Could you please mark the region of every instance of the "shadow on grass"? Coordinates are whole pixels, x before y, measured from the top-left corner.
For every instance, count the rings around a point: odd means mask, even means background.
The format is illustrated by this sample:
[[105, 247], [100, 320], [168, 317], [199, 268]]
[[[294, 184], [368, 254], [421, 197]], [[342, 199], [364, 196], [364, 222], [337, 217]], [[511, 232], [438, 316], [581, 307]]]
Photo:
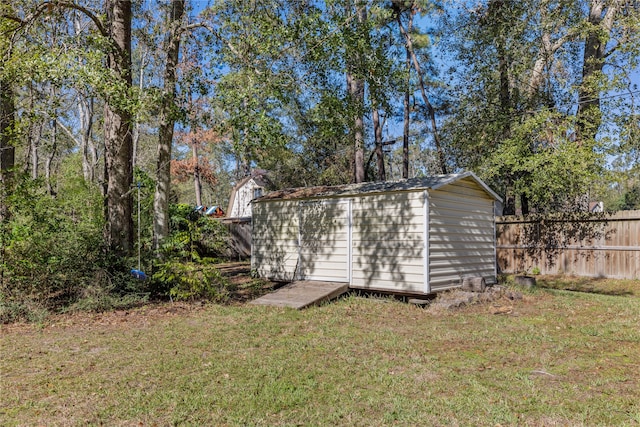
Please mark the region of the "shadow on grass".
[[543, 278], [537, 280], [537, 287], [544, 289], [564, 290], [578, 292], [615, 296], [636, 296], [640, 295], [640, 282], [635, 282], [635, 290], [633, 281], [623, 280], [604, 279], [594, 278]]

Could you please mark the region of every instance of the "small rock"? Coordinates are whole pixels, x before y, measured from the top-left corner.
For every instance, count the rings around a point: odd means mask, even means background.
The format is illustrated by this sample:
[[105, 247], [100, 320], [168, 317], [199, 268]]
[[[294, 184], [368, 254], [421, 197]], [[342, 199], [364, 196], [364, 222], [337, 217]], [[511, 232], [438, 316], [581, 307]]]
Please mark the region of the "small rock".
[[536, 280], [534, 277], [528, 276], [515, 276], [515, 283], [520, 286], [527, 289], [533, 288], [536, 284]]
[[486, 280], [482, 277], [469, 277], [463, 279], [462, 283], [462, 287], [461, 287], [463, 291], [476, 292], [480, 293], [486, 291]]

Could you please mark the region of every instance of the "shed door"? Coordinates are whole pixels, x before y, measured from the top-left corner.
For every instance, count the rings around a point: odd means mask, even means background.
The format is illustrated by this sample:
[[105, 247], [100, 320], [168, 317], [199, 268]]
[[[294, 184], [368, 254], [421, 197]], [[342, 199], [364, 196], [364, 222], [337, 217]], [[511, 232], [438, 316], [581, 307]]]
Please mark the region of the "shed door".
[[315, 280], [341, 282], [349, 282], [350, 239], [349, 226], [349, 201], [307, 201], [299, 204], [300, 241], [299, 250], [299, 271], [298, 278], [306, 280]]

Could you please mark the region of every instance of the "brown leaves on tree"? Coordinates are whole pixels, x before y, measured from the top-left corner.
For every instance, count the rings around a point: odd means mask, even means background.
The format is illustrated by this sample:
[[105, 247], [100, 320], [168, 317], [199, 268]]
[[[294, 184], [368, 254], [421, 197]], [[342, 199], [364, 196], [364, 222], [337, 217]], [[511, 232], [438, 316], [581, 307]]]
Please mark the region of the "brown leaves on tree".
[[200, 147], [219, 143], [225, 140], [216, 130], [196, 128], [186, 132], [176, 132], [176, 137], [178, 144], [183, 144], [191, 146], [196, 145]]
[[[175, 160], [171, 160], [171, 175], [176, 182], [185, 182], [191, 179], [197, 174], [201, 180], [212, 186], [217, 183], [217, 178], [207, 158], [198, 155], [185, 159]], [[205, 129], [196, 129], [186, 133], [177, 132], [176, 136], [177, 142], [195, 148], [205, 147], [208, 145], [219, 143], [222, 139], [219, 134], [214, 131]]]
[[199, 161], [193, 157], [188, 159], [178, 160], [171, 160], [171, 174], [176, 182], [185, 182], [193, 178], [196, 171], [199, 175], [201, 180], [213, 186], [217, 183], [217, 179], [211, 167], [208, 162]]

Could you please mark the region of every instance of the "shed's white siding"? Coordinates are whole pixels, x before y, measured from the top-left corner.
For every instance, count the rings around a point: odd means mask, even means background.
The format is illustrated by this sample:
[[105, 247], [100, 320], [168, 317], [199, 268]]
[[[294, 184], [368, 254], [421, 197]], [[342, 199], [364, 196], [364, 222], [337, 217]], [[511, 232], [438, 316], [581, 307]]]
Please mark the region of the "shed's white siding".
[[299, 256], [298, 240], [299, 236], [298, 217], [297, 213], [299, 201], [275, 201], [267, 204], [255, 204], [253, 208], [252, 229], [252, 253], [251, 262], [252, 268], [262, 277], [278, 281], [290, 281], [295, 279], [295, 274]]
[[471, 173], [454, 176], [445, 176], [433, 181], [434, 185], [396, 186], [395, 190], [359, 192], [355, 189], [340, 187], [338, 191], [325, 190], [331, 195], [322, 197], [311, 191], [300, 191], [301, 197], [288, 199], [287, 195], [297, 190], [282, 190], [283, 198], [266, 198], [253, 205], [253, 230], [252, 267], [261, 277], [277, 280], [307, 279], [346, 282], [353, 288], [409, 293], [429, 293], [459, 286], [465, 277], [482, 276], [489, 284], [496, 281], [494, 202], [499, 198]]
[[352, 206], [353, 226], [352, 230], [353, 250], [353, 274], [351, 286], [355, 288], [372, 289], [412, 293], [424, 291], [424, 239], [423, 235], [424, 219], [423, 211], [424, 201], [423, 192], [410, 192], [380, 193], [355, 197]]
[[429, 191], [429, 283], [432, 292], [459, 286], [463, 278], [473, 276], [483, 276], [488, 283], [495, 282], [495, 238], [493, 208], [493, 199], [476, 183], [470, 180], [459, 180], [439, 190]]
[[349, 200], [317, 200], [313, 201], [300, 202], [298, 210], [300, 229], [300, 237], [298, 279], [343, 282], [349, 282], [350, 247], [349, 219]]

